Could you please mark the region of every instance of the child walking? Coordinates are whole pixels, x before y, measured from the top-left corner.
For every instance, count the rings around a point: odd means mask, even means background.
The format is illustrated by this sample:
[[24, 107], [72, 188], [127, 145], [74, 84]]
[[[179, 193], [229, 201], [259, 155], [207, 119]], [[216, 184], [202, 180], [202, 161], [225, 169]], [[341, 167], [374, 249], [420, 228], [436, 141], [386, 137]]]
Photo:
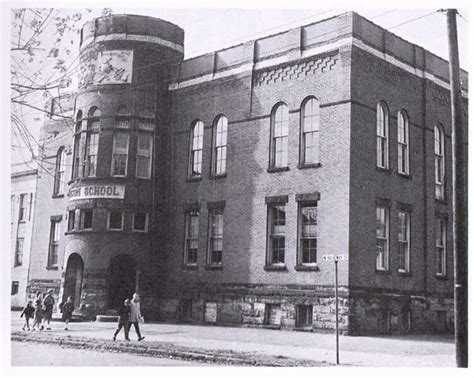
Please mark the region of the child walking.
[[72, 316], [74, 309], [74, 303], [71, 296], [69, 296], [64, 304], [60, 305], [60, 307], [62, 311], [62, 319], [64, 323], [65, 321], [65, 326], [64, 330], [68, 330], [68, 326], [69, 322], [72, 318]]
[[22, 329], [30, 331], [29, 321], [33, 318], [35, 310], [35, 309], [32, 304], [32, 301], [28, 301], [26, 306], [24, 307], [20, 316], [21, 317], [25, 316], [25, 323]]
[[32, 330], [35, 330], [35, 327], [38, 326], [38, 330], [42, 330], [43, 328], [42, 324], [43, 314], [43, 309], [42, 294], [41, 292], [37, 292], [37, 297], [35, 301], [34, 321], [32, 326]]
[[113, 339], [115, 341], [118, 334], [122, 328], [124, 329], [125, 339], [126, 341], [130, 341], [129, 336], [129, 321], [131, 309], [130, 306], [130, 299], [125, 299], [124, 303], [118, 311], [119, 317], [119, 319], [116, 331], [114, 332]]

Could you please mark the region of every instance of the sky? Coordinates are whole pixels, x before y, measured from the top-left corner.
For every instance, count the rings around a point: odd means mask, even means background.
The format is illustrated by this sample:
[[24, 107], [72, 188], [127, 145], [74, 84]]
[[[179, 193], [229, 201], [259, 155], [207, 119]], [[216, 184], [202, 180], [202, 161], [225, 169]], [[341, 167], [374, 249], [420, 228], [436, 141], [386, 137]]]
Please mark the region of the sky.
[[[247, 41], [259, 38], [324, 19], [352, 10], [408, 41], [423, 47], [446, 60], [448, 56], [446, 14], [435, 11], [443, 7], [433, 3], [424, 3], [420, 9], [407, 9], [403, 2], [395, 4], [400, 8], [392, 7], [381, 8], [374, 7], [354, 8], [339, 6], [332, 8], [319, 8], [307, 2], [293, 1], [295, 8], [288, 8], [288, 3], [275, 1], [270, 4], [255, 0], [251, 5], [244, 1], [241, 6], [230, 1], [230, 8], [216, 8], [216, 3], [197, 7], [194, 3], [176, 0], [172, 2], [155, 2], [137, 3], [136, 7], [129, 7], [130, 2], [123, 3], [119, 1], [99, 3], [94, 2], [62, 3], [61, 6], [77, 8], [85, 14], [84, 8], [94, 7], [94, 11], [87, 14], [88, 18], [98, 15], [102, 7], [111, 7], [114, 14], [138, 14], [161, 18], [176, 24], [185, 30], [185, 59], [235, 45]], [[469, 9], [458, 7], [462, 17], [458, 17], [458, 34], [461, 68], [469, 68], [468, 47]], [[33, 134], [37, 135], [43, 119], [43, 114], [29, 109], [24, 116]], [[30, 154], [28, 150], [20, 147], [13, 147], [11, 156], [13, 164], [29, 159]], [[30, 7], [36, 4], [16, 2], [15, 7], [25, 6]], [[76, 57], [73, 53], [71, 60]], [[128, 3], [128, 7], [122, 6]]]

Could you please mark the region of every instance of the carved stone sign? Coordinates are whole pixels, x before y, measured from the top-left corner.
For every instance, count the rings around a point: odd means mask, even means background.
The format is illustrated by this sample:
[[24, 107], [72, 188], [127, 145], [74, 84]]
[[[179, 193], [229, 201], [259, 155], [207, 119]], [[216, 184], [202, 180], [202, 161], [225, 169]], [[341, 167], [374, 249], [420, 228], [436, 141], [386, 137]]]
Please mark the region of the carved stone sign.
[[87, 87], [88, 85], [107, 84], [130, 84], [132, 81], [133, 57], [133, 50], [110, 50], [97, 53], [96, 59], [94, 59], [92, 54], [87, 60], [82, 62], [80, 72], [79, 87]]
[[109, 184], [99, 184], [97, 185], [92, 185], [82, 186], [70, 188], [68, 193], [69, 201], [86, 199], [97, 198], [122, 199], [124, 198], [125, 190], [125, 185]]

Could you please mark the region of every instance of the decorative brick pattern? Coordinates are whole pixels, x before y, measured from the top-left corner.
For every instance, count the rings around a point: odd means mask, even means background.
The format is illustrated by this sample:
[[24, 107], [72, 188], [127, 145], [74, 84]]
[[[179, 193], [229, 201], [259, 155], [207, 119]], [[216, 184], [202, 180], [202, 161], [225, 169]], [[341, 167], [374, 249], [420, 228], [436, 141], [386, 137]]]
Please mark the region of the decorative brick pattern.
[[254, 79], [254, 85], [258, 86], [296, 79], [304, 79], [306, 76], [315, 74], [319, 72], [323, 73], [331, 70], [336, 64], [338, 60], [337, 55], [332, 55], [319, 58], [315, 60], [300, 63], [289, 66], [277, 68], [268, 71], [264, 71], [257, 73]]

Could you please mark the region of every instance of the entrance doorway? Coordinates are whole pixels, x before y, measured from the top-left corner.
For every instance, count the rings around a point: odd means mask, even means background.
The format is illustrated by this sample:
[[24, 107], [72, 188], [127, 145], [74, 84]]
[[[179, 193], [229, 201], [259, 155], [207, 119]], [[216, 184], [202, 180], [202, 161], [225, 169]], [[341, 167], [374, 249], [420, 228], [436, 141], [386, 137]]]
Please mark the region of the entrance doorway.
[[132, 299], [131, 298], [136, 289], [137, 269], [136, 261], [131, 257], [127, 255], [119, 255], [111, 260], [109, 268], [109, 275], [108, 306], [109, 309], [118, 309], [126, 298]]
[[64, 303], [70, 295], [73, 298], [74, 306], [77, 310], [80, 306], [80, 304], [82, 285], [83, 278], [84, 264], [82, 259], [78, 254], [74, 253], [68, 258], [65, 276], [64, 288], [62, 302]]

